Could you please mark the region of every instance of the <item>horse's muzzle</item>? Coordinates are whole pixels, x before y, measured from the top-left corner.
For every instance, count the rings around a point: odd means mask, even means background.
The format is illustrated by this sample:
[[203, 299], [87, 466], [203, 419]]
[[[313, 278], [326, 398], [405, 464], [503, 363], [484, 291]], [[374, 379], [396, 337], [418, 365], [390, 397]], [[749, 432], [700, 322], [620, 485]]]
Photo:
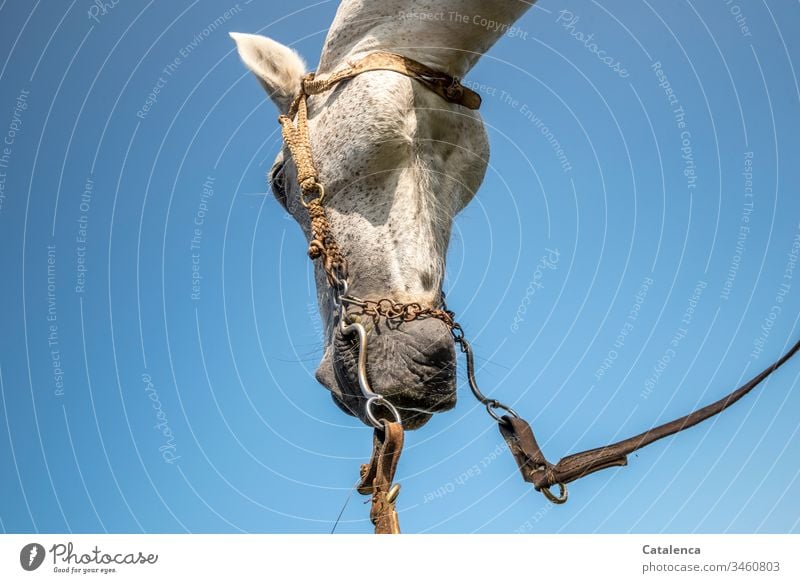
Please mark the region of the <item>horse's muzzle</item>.
[[[419, 427], [428, 421], [433, 413], [454, 408], [456, 401], [456, 355], [453, 339], [448, 327], [439, 319], [427, 318], [404, 322], [388, 321], [384, 319], [375, 320], [367, 316], [360, 316], [360, 321], [367, 331], [367, 377], [373, 391], [385, 397], [398, 409], [405, 427], [410, 430]], [[332, 391], [335, 401], [343, 410], [364, 420], [364, 401], [358, 383], [357, 367], [359, 346], [355, 335], [346, 335], [337, 325], [332, 348], [332, 370], [336, 386], [328, 386]], [[317, 378], [327, 386], [323, 379], [318, 370]]]

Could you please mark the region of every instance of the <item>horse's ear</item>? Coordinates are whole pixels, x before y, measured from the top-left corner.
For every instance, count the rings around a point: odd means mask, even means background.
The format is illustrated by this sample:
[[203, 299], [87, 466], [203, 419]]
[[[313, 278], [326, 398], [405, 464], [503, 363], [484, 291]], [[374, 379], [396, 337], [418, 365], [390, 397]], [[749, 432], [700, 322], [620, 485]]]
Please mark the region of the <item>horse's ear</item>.
[[307, 70], [302, 59], [294, 50], [271, 39], [259, 35], [230, 32], [230, 36], [236, 42], [239, 55], [246, 66], [252, 71], [281, 112], [287, 111], [292, 101], [299, 91], [301, 80]]

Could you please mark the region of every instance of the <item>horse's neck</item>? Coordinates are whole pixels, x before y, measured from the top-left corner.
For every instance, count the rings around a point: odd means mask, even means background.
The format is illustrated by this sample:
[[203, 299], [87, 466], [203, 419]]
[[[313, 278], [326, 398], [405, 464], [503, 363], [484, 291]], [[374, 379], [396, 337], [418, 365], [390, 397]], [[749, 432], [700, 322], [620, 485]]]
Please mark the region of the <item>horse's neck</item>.
[[378, 49], [397, 52], [459, 78], [463, 77], [479, 59], [536, 0], [529, 0], [397, 0], [380, 1], [372, 0], [343, 0], [327, 36], [319, 67], [319, 73], [328, 73], [337, 68], [343, 60], [361, 53]]

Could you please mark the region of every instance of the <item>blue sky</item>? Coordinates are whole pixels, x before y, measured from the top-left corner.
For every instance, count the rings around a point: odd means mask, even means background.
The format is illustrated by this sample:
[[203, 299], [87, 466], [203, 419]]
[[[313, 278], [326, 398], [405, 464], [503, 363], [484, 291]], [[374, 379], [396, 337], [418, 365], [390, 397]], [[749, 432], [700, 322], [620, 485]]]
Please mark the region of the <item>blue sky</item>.
[[[2, 271], [0, 357], [0, 529], [9, 532], [328, 532], [369, 454], [371, 431], [340, 412], [312, 376], [322, 350], [311, 272], [300, 231], [265, 191], [265, 174], [280, 146], [275, 109], [239, 61], [227, 31], [261, 33], [293, 46], [314, 66], [337, 4], [245, 2], [93, 3], [46, 4], [11, 0], [0, 4], [0, 135], [0, 227]], [[465, 80], [480, 91], [493, 154], [485, 181], [474, 202], [456, 218], [444, 288], [477, 353], [482, 390], [512, 405], [531, 422], [549, 459], [627, 437], [717, 399], [773, 361], [800, 336], [800, 200], [797, 196], [800, 104], [797, 74], [799, 6], [795, 3], [671, 2], [540, 2], [479, 63]], [[797, 532], [800, 527], [799, 359], [722, 416], [632, 455], [628, 467], [603, 471], [570, 486], [570, 503], [555, 508], [523, 482], [494, 424], [468, 393], [461, 365], [459, 406], [409, 435], [399, 470], [401, 524], [407, 532], [463, 533]], [[368, 508], [354, 493], [336, 532], [369, 532]]]

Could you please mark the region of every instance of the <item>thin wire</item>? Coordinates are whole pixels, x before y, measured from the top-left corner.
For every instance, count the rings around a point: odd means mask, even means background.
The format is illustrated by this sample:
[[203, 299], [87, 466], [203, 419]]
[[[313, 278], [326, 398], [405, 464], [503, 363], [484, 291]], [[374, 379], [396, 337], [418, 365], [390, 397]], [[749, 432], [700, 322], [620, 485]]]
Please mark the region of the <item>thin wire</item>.
[[337, 517], [330, 534], [334, 534], [336, 528], [351, 498], [353, 493], [356, 489], [361, 480], [359, 479], [352, 487], [349, 492], [345, 501]]

